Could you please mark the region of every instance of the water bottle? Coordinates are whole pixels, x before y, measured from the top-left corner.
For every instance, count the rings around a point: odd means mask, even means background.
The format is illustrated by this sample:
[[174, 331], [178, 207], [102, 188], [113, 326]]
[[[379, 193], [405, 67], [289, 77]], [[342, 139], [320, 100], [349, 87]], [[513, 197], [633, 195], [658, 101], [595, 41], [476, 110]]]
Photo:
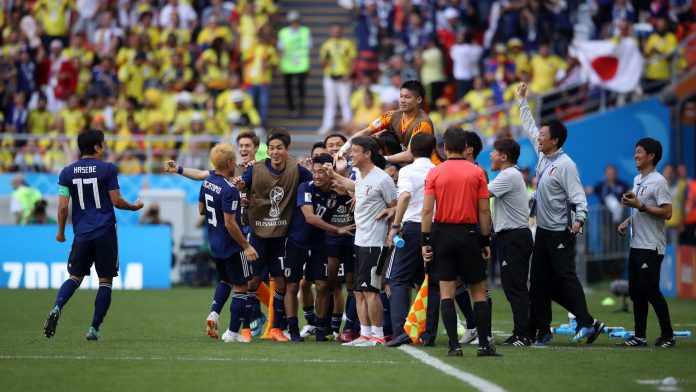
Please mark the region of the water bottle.
[[405, 244], [405, 242], [403, 238], [402, 238], [397, 234], [395, 235], [394, 236], [392, 242], [396, 248], [402, 248]]
[[691, 331], [674, 331], [673, 334], [676, 337], [680, 337], [691, 338]]

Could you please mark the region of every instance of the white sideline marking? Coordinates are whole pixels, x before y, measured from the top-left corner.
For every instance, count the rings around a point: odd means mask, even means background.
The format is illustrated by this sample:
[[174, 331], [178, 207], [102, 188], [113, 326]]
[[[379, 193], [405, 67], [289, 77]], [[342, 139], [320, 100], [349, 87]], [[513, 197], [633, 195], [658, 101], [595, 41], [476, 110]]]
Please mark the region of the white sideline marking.
[[454, 377], [470, 385], [479, 391], [492, 392], [506, 392], [503, 388], [484, 379], [456, 368], [443, 362], [436, 358], [431, 356], [423, 351], [412, 347], [408, 345], [399, 346], [399, 350], [400, 350], [419, 360], [419, 361], [440, 371], [446, 374]]
[[[38, 356], [30, 355], [24, 356], [0, 355], [0, 360], [52, 360], [56, 359], [71, 360], [102, 360], [125, 361], [199, 361], [222, 362], [272, 362], [276, 363], [289, 362], [295, 363], [299, 362], [306, 363], [315, 363], [354, 364], [356, 361], [348, 360], [324, 359], [293, 359], [271, 358], [243, 357], [232, 358], [216, 357], [147, 357], [135, 356], [113, 357], [68, 356]], [[360, 363], [373, 364], [400, 364], [404, 362], [384, 360], [377, 360], [367, 361], [361, 360]]]

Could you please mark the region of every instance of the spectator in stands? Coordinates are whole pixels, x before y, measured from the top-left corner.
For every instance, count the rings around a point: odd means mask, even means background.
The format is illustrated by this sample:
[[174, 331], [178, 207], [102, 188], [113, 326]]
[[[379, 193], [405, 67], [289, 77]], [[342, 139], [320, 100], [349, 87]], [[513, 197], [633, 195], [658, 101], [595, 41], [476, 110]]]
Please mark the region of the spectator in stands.
[[549, 42], [542, 42], [539, 47], [539, 53], [533, 56], [530, 63], [531, 67], [531, 73], [532, 77], [530, 85], [531, 91], [538, 93], [544, 93], [553, 90], [556, 82], [556, 76], [559, 70], [565, 70], [568, 66], [561, 58], [551, 53], [551, 48]]
[[502, 0], [500, 6], [500, 18], [498, 22], [496, 36], [498, 42], [507, 42], [510, 38], [521, 36], [520, 20], [523, 12], [527, 4], [527, 0]]
[[63, 41], [63, 46], [67, 46], [68, 24], [68, 18], [69, 12], [74, 7], [74, 3], [68, 0], [39, 0], [35, 3], [34, 10], [34, 17], [38, 23], [42, 26], [43, 33], [41, 38], [46, 49], [48, 49], [50, 43], [55, 39]]
[[486, 107], [486, 102], [489, 98], [493, 98], [493, 93], [491, 89], [487, 87], [485, 82], [483, 78], [478, 76], [474, 79], [473, 86], [473, 90], [469, 91], [463, 98], [462, 100], [469, 105], [471, 109], [477, 112], [483, 112]]
[[631, 2], [627, 0], [614, 0], [614, 2], [611, 13], [611, 36], [615, 30], [616, 31], [621, 21], [626, 21], [632, 24], [638, 22], [638, 16]]
[[5, 113], [5, 129], [7, 132], [20, 134], [28, 132], [27, 131], [28, 111], [26, 107], [26, 93], [22, 91], [17, 91], [14, 96], [13, 104], [9, 105]]
[[681, 24], [687, 25], [695, 22], [694, 12], [693, 11], [692, 0], [669, 0], [670, 9], [669, 13], [671, 21]]
[[671, 75], [671, 60], [675, 57], [679, 57], [678, 48], [678, 42], [675, 34], [670, 31], [667, 19], [663, 17], [657, 19], [655, 25], [655, 31], [650, 35], [645, 43], [643, 51], [646, 58], [647, 65], [644, 74], [644, 79], [642, 85], [644, 92], [649, 93], [655, 92], [660, 90], [670, 81]]
[[460, 22], [460, 18], [459, 11], [456, 9], [451, 7], [446, 9], [445, 9], [442, 15], [446, 22], [443, 26], [438, 29], [437, 34], [440, 41], [445, 51], [449, 52], [461, 32], [466, 31], [464, 27]]
[[503, 94], [512, 81], [514, 81], [516, 72], [516, 64], [514, 60], [507, 55], [506, 44], [496, 44], [494, 50], [494, 54], [489, 60], [486, 69], [485, 79], [487, 83], [491, 88], [494, 98], [497, 103], [503, 103]]
[[460, 34], [457, 43], [453, 45], [449, 52], [453, 64], [452, 68], [453, 74], [456, 84], [456, 99], [458, 100], [465, 96], [473, 87], [473, 80], [480, 75], [480, 64], [483, 54], [483, 48], [474, 42], [473, 32], [467, 31]]
[[[164, 28], [174, 28], [178, 27], [192, 31], [197, 27], [198, 21], [198, 16], [192, 6], [186, 1], [182, 2], [177, 0], [168, 0], [166, 5], [161, 10], [159, 16], [159, 25]], [[172, 23], [172, 14], [177, 14], [179, 22], [179, 26], [174, 26]]]
[[149, 207], [141, 217], [139, 221], [139, 225], [169, 225], [170, 223], [161, 219], [160, 212], [160, 206], [156, 203], [153, 202], [149, 204]]
[[112, 14], [108, 11], [106, 11], [101, 14], [101, 24], [99, 29], [97, 29], [92, 39], [92, 43], [95, 49], [96, 54], [100, 56], [115, 56], [117, 47], [119, 43], [119, 38], [123, 37], [124, 33], [122, 29], [117, 26], [113, 20]]
[[47, 207], [48, 203], [44, 198], [36, 202], [27, 221], [27, 224], [44, 224], [53, 225], [58, 224], [56, 220], [47, 214]]
[[15, 224], [26, 224], [33, 209], [37, 201], [41, 200], [41, 192], [34, 188], [29, 187], [25, 181], [24, 176], [20, 174], [16, 174], [12, 179], [11, 183], [13, 190], [10, 205], [10, 211], [15, 218]]
[[325, 103], [322, 123], [318, 131], [319, 134], [327, 134], [333, 130], [337, 103], [341, 108], [341, 115], [343, 123], [348, 123], [351, 119], [351, 112], [349, 99], [351, 86], [350, 81], [351, 72], [356, 54], [355, 46], [351, 40], [343, 37], [343, 30], [340, 24], [335, 23], [331, 27], [331, 38], [324, 43], [320, 50], [320, 58], [324, 70], [323, 85]]
[[[592, 186], [585, 187], [585, 193], [589, 195], [593, 194], [597, 196], [601, 204], [606, 206], [611, 209], [619, 203], [623, 195], [631, 189], [627, 183], [618, 178], [617, 174], [617, 170], [615, 166], [610, 164], [605, 167], [604, 172], [604, 179]], [[623, 217], [620, 215], [616, 222], [620, 222]]]
[[[310, 51], [313, 46], [312, 36], [309, 27], [302, 25], [299, 12], [293, 10], [288, 13], [287, 19], [291, 26], [285, 27], [278, 32], [278, 39], [277, 46], [280, 53], [280, 70], [284, 78], [285, 94], [289, 112], [289, 118], [295, 118], [299, 117], [304, 113], [305, 105], [305, 90], [306, 80], [310, 67]], [[293, 79], [297, 79], [297, 84], [299, 107], [296, 111], [293, 89]]]
[[374, 93], [368, 90], [366, 92], [360, 95], [362, 102], [358, 103], [354, 108], [353, 106], [354, 114], [352, 120], [346, 127], [349, 131], [355, 131], [366, 128], [374, 119], [379, 117], [382, 112], [382, 107], [375, 101], [379, 101], [379, 97]]
[[220, 19], [224, 21], [229, 21], [232, 13], [231, 9], [235, 5], [230, 2], [223, 2], [223, 0], [209, 0], [210, 5], [206, 7], [203, 11], [201, 16], [201, 20], [207, 20], [209, 15], [216, 15]]
[[254, 101], [254, 104], [260, 115], [262, 124], [266, 124], [270, 95], [270, 91], [273, 71], [278, 64], [278, 58], [276, 50], [271, 41], [272, 40], [270, 27], [268, 26], [261, 30], [257, 44], [251, 51], [244, 69], [244, 83], [249, 85], [249, 91]]
[[357, 60], [355, 68], [358, 76], [367, 75], [375, 79], [379, 70], [378, 53], [381, 35], [380, 19], [377, 13], [377, 8], [374, 0], [369, 0], [354, 8], [354, 12], [357, 20], [356, 32], [357, 40]]
[[18, 75], [17, 86], [18, 90], [23, 92], [29, 96], [37, 89], [36, 76], [37, 78], [37, 67], [29, 52], [28, 48], [25, 46], [20, 48], [19, 56], [19, 60], [16, 67]]
[[432, 27], [428, 24], [424, 24], [422, 16], [414, 9], [409, 16], [409, 21], [401, 32], [401, 41], [405, 47], [404, 56], [406, 60], [410, 60], [414, 58], [414, 53], [428, 46], [431, 41], [436, 42], [432, 34]]
[[[209, 48], [206, 49], [196, 63], [196, 67], [204, 84], [215, 95], [225, 88], [229, 77], [231, 61], [225, 42], [224, 38], [219, 36], [214, 38]], [[262, 53], [251, 58], [254, 60], [253, 67], [254, 77], [249, 76], [249, 84], [264, 84], [265, 79], [264, 62], [268, 60], [263, 56], [267, 50], [268, 44], [261, 43], [255, 50]]]
[[415, 63], [420, 72], [420, 80], [426, 89], [426, 101], [432, 109], [435, 107], [435, 101], [443, 95], [444, 89], [447, 81], [447, 77], [445, 73], [445, 59], [442, 51], [437, 45], [437, 40], [433, 37], [428, 40], [427, 47], [419, 54], [415, 57]]
[[524, 50], [524, 45], [521, 39], [515, 37], [510, 39], [506, 44], [507, 48], [507, 55], [508, 59], [515, 63], [515, 72], [519, 72], [520, 69], [527, 69], [529, 65], [529, 57]]

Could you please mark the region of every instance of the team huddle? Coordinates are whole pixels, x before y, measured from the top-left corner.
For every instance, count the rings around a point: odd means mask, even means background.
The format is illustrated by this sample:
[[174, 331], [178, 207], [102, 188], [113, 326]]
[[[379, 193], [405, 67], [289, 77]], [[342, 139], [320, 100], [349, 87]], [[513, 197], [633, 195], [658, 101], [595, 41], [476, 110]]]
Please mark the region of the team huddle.
[[[170, 160], [164, 170], [201, 181], [198, 205], [219, 277], [206, 326], [207, 335], [217, 340], [220, 315], [231, 294], [230, 323], [221, 337], [222, 341], [247, 343], [260, 334], [267, 318], [260, 309], [262, 303], [269, 308], [270, 340], [300, 342], [313, 335], [317, 341], [340, 340], [344, 346], [396, 346], [413, 343], [435, 345], [440, 314], [449, 340], [449, 356], [462, 356], [461, 344], [478, 344], [477, 356], [501, 356], [494, 347], [491, 329], [492, 300], [487, 285], [487, 265], [494, 260], [500, 265], [502, 287], [512, 310], [514, 329], [502, 346], [546, 346], [552, 338], [552, 299], [577, 317], [576, 333], [570, 342], [593, 343], [604, 330], [604, 324], [590, 315], [581, 284], [575, 272], [575, 236], [582, 231], [587, 215], [587, 204], [576, 165], [562, 149], [568, 130], [558, 121], [536, 125], [526, 100], [526, 85], [521, 83], [517, 90], [521, 119], [540, 156], [536, 170], [538, 185], [531, 198], [517, 163], [521, 146], [509, 138], [497, 139], [490, 154], [492, 171], [499, 173], [491, 182], [475, 161], [483, 146], [477, 134], [452, 126], [445, 131], [442, 146], [438, 146], [429, 117], [420, 107], [425, 95], [423, 86], [414, 79], [401, 85], [399, 110], [387, 112], [350, 138], [334, 133], [315, 145], [310, 158], [299, 162], [290, 156], [291, 135], [283, 128], [271, 128], [267, 134], [268, 159], [253, 161], [261, 140], [253, 133], [238, 134], [235, 145], [225, 142], [214, 145], [209, 156], [214, 170], [206, 171], [182, 167]], [[143, 207], [141, 200], [131, 205], [120, 197], [115, 166], [104, 161], [104, 133], [92, 129], [77, 136], [82, 159], [62, 170], [59, 181], [59, 241], [63, 242], [70, 198], [75, 238], [68, 262], [69, 279], [62, 285], [44, 326], [44, 336], [53, 337], [63, 308], [94, 263], [101, 283], [87, 340], [100, 340], [100, 327], [111, 301], [111, 280], [119, 273], [114, 208], [136, 210]], [[659, 272], [665, 248], [664, 221], [672, 215], [669, 185], [655, 169], [663, 153], [660, 143], [653, 139], [641, 139], [635, 146], [637, 174], [632, 191], [625, 194], [621, 202], [632, 209], [631, 216], [617, 228], [622, 235], [630, 225], [629, 287], [634, 306], [635, 336], [618, 346], [645, 346], [648, 303], [652, 304], [660, 322], [661, 334], [655, 345], [662, 348], [675, 345], [667, 305], [659, 289]], [[425, 330], [416, 338], [404, 331], [413, 289], [428, 279], [428, 303]], [[464, 335], [458, 337], [456, 303], [467, 321]], [[300, 331], [298, 317], [300, 301], [307, 324]], [[535, 239], [529, 227], [529, 216], [536, 217], [537, 229]]]

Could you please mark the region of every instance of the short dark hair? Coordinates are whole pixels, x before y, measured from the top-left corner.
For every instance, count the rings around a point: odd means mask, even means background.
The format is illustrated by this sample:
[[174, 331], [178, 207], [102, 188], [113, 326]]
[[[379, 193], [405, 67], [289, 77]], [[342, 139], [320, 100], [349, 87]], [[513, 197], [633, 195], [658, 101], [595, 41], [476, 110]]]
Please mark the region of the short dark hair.
[[267, 146], [272, 141], [277, 139], [282, 141], [286, 149], [289, 148], [291, 141], [290, 135], [286, 129], [281, 127], [271, 128], [267, 133]]
[[472, 131], [465, 131], [466, 137], [466, 144], [467, 148], [472, 146], [474, 159], [476, 159], [482, 150], [483, 146], [482, 141], [480, 137], [476, 132]]
[[549, 127], [550, 135], [550, 139], [558, 139], [558, 148], [561, 148], [564, 144], [567, 138], [567, 129], [565, 125], [560, 121], [556, 119], [553, 119], [549, 121], [542, 123], [540, 128], [547, 126]]
[[333, 158], [330, 154], [326, 153], [322, 153], [312, 157], [312, 163], [315, 164], [322, 164], [329, 163], [333, 164]]
[[377, 138], [379, 147], [384, 147], [385, 154], [393, 155], [402, 152], [401, 144], [395, 134], [390, 131], [385, 132], [381, 132]]
[[373, 137], [360, 136], [352, 139], [352, 145], [356, 145], [362, 147], [366, 151], [371, 151], [371, 160], [374, 165], [382, 169], [386, 168], [386, 159], [379, 153], [379, 149], [377, 141]]
[[400, 86], [400, 89], [406, 89], [410, 91], [420, 97], [425, 98], [426, 92], [425, 94], [425, 89], [421, 82], [417, 80], [409, 80], [405, 82]]
[[325, 149], [326, 147], [325, 143], [323, 142], [317, 142], [315, 143], [314, 143], [310, 151], [311, 152], [313, 153], [315, 149], [320, 148]]
[[260, 139], [254, 132], [248, 131], [242, 131], [244, 132], [240, 132], [236, 138], [237, 145], [241, 139], [247, 138], [251, 139], [255, 147], [259, 147], [260, 145]]
[[450, 126], [446, 130], [443, 138], [445, 146], [447, 151], [454, 153], [463, 153], [467, 145], [467, 137], [465, 132], [459, 127]]
[[95, 146], [97, 145], [101, 146], [104, 141], [104, 134], [101, 130], [93, 129], [88, 130], [84, 131], [78, 135], [77, 141], [80, 152], [83, 155], [91, 155], [96, 153]]
[[337, 137], [341, 139], [344, 143], [348, 140], [347, 139], [343, 134], [337, 133], [332, 133], [325, 137], [324, 142], [325, 145], [329, 139], [332, 138]]
[[661, 143], [657, 140], [652, 138], [643, 138], [636, 143], [636, 147], [641, 147], [645, 150], [647, 154], [654, 154], [654, 157], [652, 161], [653, 166], [657, 166], [660, 161], [662, 157], [662, 147]]
[[429, 158], [432, 154], [432, 153], [436, 146], [436, 140], [434, 136], [428, 133], [420, 132], [413, 136], [411, 140], [410, 145], [411, 153], [417, 158], [422, 158], [420, 157]]
[[513, 164], [517, 164], [520, 154], [520, 145], [514, 140], [510, 138], [500, 138], [494, 142], [493, 147], [497, 152], [501, 154], [505, 154], [509, 163]]

